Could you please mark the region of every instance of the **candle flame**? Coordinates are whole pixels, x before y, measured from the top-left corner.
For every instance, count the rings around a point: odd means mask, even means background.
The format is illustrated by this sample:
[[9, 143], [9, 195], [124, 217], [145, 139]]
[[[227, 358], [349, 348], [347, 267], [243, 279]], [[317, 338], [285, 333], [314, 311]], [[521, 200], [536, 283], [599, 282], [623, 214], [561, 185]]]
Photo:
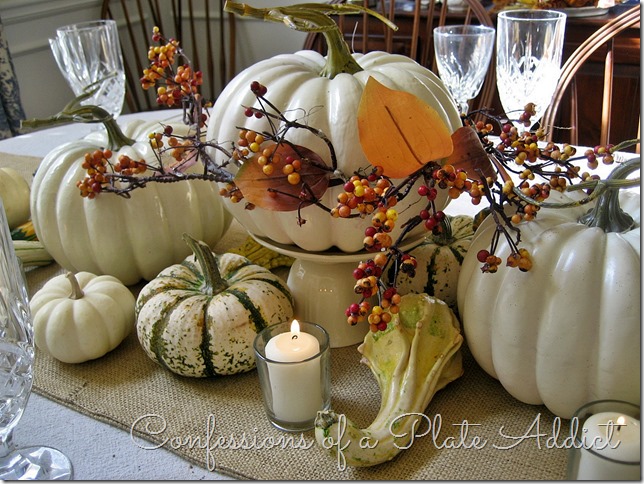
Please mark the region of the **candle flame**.
[[624, 424], [625, 426], [626, 420], [624, 416], [619, 416], [616, 421], [617, 429], [619, 432]]
[[292, 322], [291, 327], [291, 332], [297, 335], [298, 334], [300, 333], [300, 328], [299, 323], [295, 318]]

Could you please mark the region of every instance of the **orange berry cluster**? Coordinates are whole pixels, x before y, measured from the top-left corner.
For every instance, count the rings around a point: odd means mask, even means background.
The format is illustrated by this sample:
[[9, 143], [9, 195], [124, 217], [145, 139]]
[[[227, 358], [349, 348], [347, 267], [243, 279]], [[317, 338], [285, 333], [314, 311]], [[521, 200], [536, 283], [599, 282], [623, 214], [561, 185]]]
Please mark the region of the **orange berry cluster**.
[[[494, 133], [494, 127], [491, 123], [487, 123], [483, 121], [477, 121], [474, 125], [475, 129], [483, 136], [486, 136]], [[467, 124], [471, 126], [472, 124], [470, 121], [466, 120]]]
[[369, 298], [376, 295], [378, 292], [378, 283], [388, 259], [386, 254], [384, 252], [380, 252], [371, 259], [359, 263], [358, 267], [353, 272], [353, 276], [356, 281], [354, 288], [355, 293], [361, 295], [365, 298]]
[[[565, 191], [570, 179], [579, 178], [579, 167], [566, 163], [575, 155], [576, 151], [574, 147], [566, 143], [560, 146], [552, 142], [548, 142], [541, 146], [537, 142], [545, 140], [545, 132], [542, 127], [533, 132], [525, 131], [520, 135], [517, 128], [508, 123], [501, 125], [500, 143], [496, 148], [504, 153], [509, 153], [511, 158], [517, 166], [522, 168], [517, 174], [521, 181], [518, 187], [522, 194], [538, 202], [542, 202], [548, 198], [551, 190]], [[522, 221], [529, 221], [534, 219], [539, 209], [539, 205], [523, 201], [519, 202], [514, 192], [515, 187], [513, 181], [505, 181], [502, 187], [502, 192], [505, 197], [516, 200], [517, 212], [510, 219], [515, 225]], [[543, 171], [543, 160], [553, 160], [556, 164], [550, 172]], [[534, 182], [536, 175], [544, 177], [548, 181], [540, 182]], [[583, 177], [591, 176], [585, 173]], [[485, 188], [480, 186], [480, 192]]]
[[528, 251], [524, 248], [519, 248], [518, 252], [514, 252], [509, 255], [507, 259], [506, 265], [509, 267], [517, 267], [523, 272], [529, 271], [532, 267], [532, 260]]
[[[508, 257], [506, 261], [506, 266], [514, 268], [515, 267], [524, 272], [529, 271], [532, 267], [532, 259], [526, 248], [521, 248], [517, 251], [513, 251]], [[502, 259], [495, 255], [490, 253], [487, 249], [481, 249], [477, 254], [478, 261], [482, 263], [481, 271], [485, 273], [494, 273], [498, 271], [498, 267], [502, 264]]]
[[359, 303], [353, 303], [345, 310], [345, 314], [347, 317], [347, 321], [349, 325], [353, 326], [366, 320], [367, 316], [371, 310], [371, 305], [368, 301], [364, 300]]
[[259, 153], [262, 144], [265, 140], [264, 136], [252, 130], [241, 129], [238, 134], [237, 146], [240, 148], [236, 151], [237, 159], [245, 159], [251, 155], [251, 153]]
[[[180, 53], [179, 42], [175, 39], [170, 39], [164, 45], [150, 46], [148, 53], [149, 66], [144, 71], [140, 82], [143, 89], [147, 90], [153, 87], [157, 86], [157, 104], [169, 107], [174, 107], [180, 105], [184, 97], [197, 94], [199, 86], [203, 84], [203, 77], [201, 71], [196, 71], [188, 64], [180, 65], [174, 73], [173, 67], [177, 54]], [[161, 35], [158, 27], [153, 28], [153, 41], [162, 43], [165, 39]]]
[[519, 117], [518, 121], [522, 123], [525, 127], [530, 127], [531, 123], [531, 118], [536, 115], [536, 105], [531, 102], [524, 105], [524, 111]]
[[584, 154], [587, 159], [587, 164], [588, 168], [595, 170], [599, 165], [598, 157], [602, 159], [602, 163], [606, 165], [611, 165], [614, 161], [613, 152], [612, 154], [613, 147], [612, 143], [605, 146], [598, 145], [591, 149], [586, 150]]
[[348, 218], [353, 214], [354, 210], [363, 218], [371, 215], [371, 225], [365, 229], [363, 245], [366, 250], [373, 252], [378, 252], [393, 246], [393, 240], [390, 233], [394, 228], [398, 215], [397, 209], [393, 208], [398, 202], [398, 198], [393, 192], [393, 187], [389, 179], [383, 176], [383, 168], [378, 166], [372, 169], [371, 173], [365, 176], [354, 175], [344, 184], [343, 191], [337, 197], [337, 205], [330, 212], [333, 217], [340, 218]]
[[366, 250], [373, 252], [381, 251], [392, 246], [393, 240], [390, 234], [394, 227], [399, 213], [393, 208], [388, 208], [384, 206], [379, 206], [376, 212], [372, 217], [370, 226], [365, 229], [365, 236], [363, 240], [363, 245]]
[[139, 161], [133, 160], [127, 155], [120, 155], [117, 163], [110, 167], [109, 159], [114, 155], [110, 149], [102, 150], [97, 149], [92, 153], [86, 153], [81, 167], [86, 171], [86, 175], [84, 179], [77, 182], [76, 185], [79, 189], [82, 197], [86, 197], [92, 199], [103, 190], [104, 186], [109, 183], [108, 176], [108, 169], [115, 173], [118, 173], [124, 176], [134, 176], [145, 172], [147, 168], [146, 163], [142, 160]]
[[[224, 187], [220, 188], [219, 195], [229, 199], [231, 203], [238, 203], [244, 198], [242, 192], [234, 183], [230, 182], [226, 183]], [[250, 208], [247, 204], [247, 208]]]
[[[516, 213], [511, 216], [512, 223], [517, 224], [523, 221], [533, 221], [540, 208], [537, 204], [527, 203], [516, 200], [518, 198], [514, 191], [514, 184], [511, 180], [507, 180], [503, 185], [502, 192], [508, 199], [515, 199], [517, 208]], [[538, 183], [530, 185], [526, 180], [519, 185], [520, 192], [527, 197], [537, 201], [543, 201], [549, 197], [551, 186], [548, 182]]]
[[499, 265], [502, 264], [502, 259], [495, 255], [491, 253], [486, 249], [482, 249], [477, 252], [477, 260], [483, 264], [481, 268], [482, 272], [487, 273], [493, 273], [497, 272]]
[[173, 127], [170, 125], [165, 125], [163, 132], [153, 132], [148, 134], [150, 146], [160, 154], [162, 152], [169, 155], [176, 161], [167, 168], [176, 168], [187, 161], [193, 161], [197, 153], [198, 149], [195, 145], [195, 140], [188, 136], [175, 136]]
[[[383, 292], [380, 303], [380, 307], [384, 310], [388, 311], [391, 314], [397, 314], [400, 309], [401, 295], [397, 293], [397, 289], [394, 287], [389, 287]], [[369, 320], [369, 321], [372, 332], [374, 324], [378, 325], [383, 321], [384, 312], [379, 312], [375, 306], [372, 310], [372, 316], [374, 313], [377, 317]], [[378, 316], [380, 316], [381, 321], [378, 321]], [[376, 329], [382, 330], [382, 326]], [[384, 322], [388, 324], [388, 321]]]
[[360, 263], [353, 273], [356, 283], [354, 289], [356, 293], [362, 295], [363, 299], [360, 303], [352, 303], [345, 311], [348, 324], [354, 325], [367, 320], [372, 332], [385, 330], [393, 315], [399, 312], [399, 306], [401, 298], [395, 287], [389, 287], [382, 292], [379, 304], [372, 307], [367, 299], [377, 295], [379, 291], [379, 280], [388, 261], [388, 257], [384, 252], [380, 252], [371, 259]]
[[384, 331], [394, 315], [399, 312], [400, 308], [401, 295], [397, 293], [396, 287], [390, 287], [384, 291], [379, 305], [374, 305], [371, 309], [371, 311], [367, 318], [371, 332]]
[[[387, 287], [379, 280], [390, 259], [395, 258], [398, 270], [414, 277], [418, 263], [413, 256], [392, 249], [394, 242], [390, 234], [395, 227], [399, 214], [394, 207], [398, 202], [398, 191], [385, 176], [381, 167], [375, 167], [371, 173], [365, 176], [354, 175], [345, 183], [343, 192], [338, 195], [338, 204], [331, 212], [332, 216], [345, 218], [351, 216], [354, 210], [362, 217], [371, 216], [371, 224], [365, 229], [363, 245], [366, 250], [377, 253], [373, 258], [365, 262], [361, 262], [353, 274], [356, 281], [353, 291], [362, 296], [362, 303], [352, 305], [346, 310], [347, 322], [352, 325], [368, 319], [372, 331], [384, 330], [391, 319], [391, 315], [397, 313], [400, 296], [396, 292], [395, 286]], [[428, 204], [420, 212], [419, 217], [427, 230], [437, 234], [443, 230], [444, 212], [435, 210], [433, 203], [438, 193], [438, 188], [451, 190], [450, 196], [457, 198], [462, 192], [472, 191], [473, 183], [468, 178], [466, 172], [451, 165], [440, 166], [435, 164], [428, 168], [427, 183], [419, 186], [417, 191], [420, 196], [426, 198]], [[381, 290], [379, 305], [370, 308], [365, 300], [378, 294]]]
[[472, 183], [468, 178], [467, 172], [461, 169], [456, 169], [452, 164], [446, 164], [443, 166], [434, 170], [432, 176], [439, 188], [448, 190], [448, 196], [452, 199], [456, 199], [464, 192], [469, 192], [472, 187]]
[[[472, 205], [479, 205], [482, 199], [484, 192], [485, 187], [482, 183], [473, 181], [470, 188], [469, 193], [471, 200]], [[488, 180], [488, 185], [492, 183], [491, 179]]]
[[344, 185], [343, 190], [337, 197], [337, 205], [331, 211], [331, 216], [342, 218], [346, 218], [350, 216], [354, 210], [363, 216], [373, 213], [377, 206], [382, 204], [382, 199], [390, 206], [394, 206], [397, 200], [394, 196], [389, 199], [385, 196], [391, 186], [391, 182], [382, 176], [383, 172], [382, 167], [374, 167], [371, 173], [366, 176], [353, 175]]
[[133, 160], [127, 155], [123, 154], [119, 156], [117, 163], [113, 167], [114, 172], [126, 176], [132, 176], [144, 173], [147, 169], [147, 164], [142, 160]]
[[[284, 175], [289, 184], [295, 186], [302, 183], [302, 170], [304, 161], [293, 154], [295, 150], [284, 150], [289, 153], [284, 156], [279, 143], [274, 142], [272, 137], [268, 139], [265, 135], [250, 129], [240, 129], [235, 148], [232, 155], [234, 160], [245, 162], [253, 162], [258, 164], [264, 174], [269, 177], [275, 175]], [[220, 190], [220, 195], [229, 198], [232, 203], [238, 203], [243, 199], [243, 195], [237, 186], [232, 181]], [[267, 87], [254, 80], [250, 85], [250, 91], [259, 98], [265, 96], [267, 92]], [[264, 111], [252, 108], [245, 108], [245, 116], [261, 118], [267, 115]], [[266, 196], [275, 196], [276, 192], [268, 191]], [[248, 203], [245, 208], [253, 209], [255, 205]]]
[[586, 172], [580, 174], [580, 166], [571, 166], [565, 170], [560, 166], [556, 166], [554, 169], [554, 173], [550, 174], [549, 181], [550, 188], [562, 192], [566, 191], [566, 187], [568, 186], [568, 180], [580, 177], [583, 181], [592, 175]]
[[270, 176], [276, 173], [276, 169], [286, 177], [288, 183], [292, 185], [298, 185], [301, 181], [302, 160], [290, 154], [284, 157], [278, 152], [279, 144], [271, 142], [267, 145], [264, 135], [251, 130], [242, 129], [239, 133], [239, 138], [237, 142], [238, 149], [235, 151], [237, 159], [245, 159], [250, 155], [257, 164], [261, 167], [262, 171], [266, 176]]
[[102, 191], [103, 184], [107, 182], [106, 174], [108, 165], [108, 160], [112, 155], [111, 150], [96, 150], [92, 153], [86, 153], [81, 167], [87, 172], [83, 180], [77, 181], [76, 185], [80, 190], [82, 197], [93, 199], [96, 195]]
[[546, 156], [556, 161], [567, 161], [576, 154], [576, 148], [568, 143], [564, 143], [561, 147], [552, 142], [548, 142], [545, 147], [541, 149], [541, 153]]

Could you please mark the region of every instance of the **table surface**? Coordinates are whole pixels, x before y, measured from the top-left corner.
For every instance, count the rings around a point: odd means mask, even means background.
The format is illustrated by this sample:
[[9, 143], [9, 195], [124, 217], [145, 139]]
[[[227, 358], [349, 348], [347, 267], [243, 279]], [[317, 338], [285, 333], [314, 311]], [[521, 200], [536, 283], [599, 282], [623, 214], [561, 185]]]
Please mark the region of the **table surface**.
[[[69, 457], [74, 467], [74, 480], [167, 480], [230, 479], [224, 476], [193, 465], [165, 449], [145, 450], [138, 446], [128, 432], [95, 420], [36, 394], [32, 394], [25, 412], [14, 433], [14, 440], [19, 447], [34, 445], [45, 445], [57, 448]], [[43, 157], [53, 148], [65, 142], [83, 137], [91, 131], [97, 129], [97, 125], [74, 124], [62, 126], [9, 139], [0, 141], [0, 152]], [[167, 119], [178, 116], [179, 110], [123, 115], [120, 120], [125, 121], [133, 119]], [[480, 209], [473, 206], [466, 201], [457, 200], [445, 210], [452, 213], [474, 213]]]

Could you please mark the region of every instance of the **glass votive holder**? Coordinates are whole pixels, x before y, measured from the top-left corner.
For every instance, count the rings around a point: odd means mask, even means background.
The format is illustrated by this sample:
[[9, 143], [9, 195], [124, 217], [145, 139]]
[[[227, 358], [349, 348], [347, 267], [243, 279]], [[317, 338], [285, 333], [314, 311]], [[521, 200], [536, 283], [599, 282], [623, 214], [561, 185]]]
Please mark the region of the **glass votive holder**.
[[571, 420], [571, 434], [574, 440], [568, 454], [567, 480], [600, 480], [604, 481], [627, 480], [641, 480], [640, 453], [640, 407], [627, 402], [612, 400], [601, 400], [586, 404], [577, 410]]
[[259, 332], [254, 341], [254, 348], [258, 373], [266, 412], [270, 422], [280, 430], [291, 432], [300, 432], [313, 429], [317, 411], [330, 409], [330, 354], [329, 335], [321, 326], [308, 322], [299, 322], [295, 320], [270, 326]]

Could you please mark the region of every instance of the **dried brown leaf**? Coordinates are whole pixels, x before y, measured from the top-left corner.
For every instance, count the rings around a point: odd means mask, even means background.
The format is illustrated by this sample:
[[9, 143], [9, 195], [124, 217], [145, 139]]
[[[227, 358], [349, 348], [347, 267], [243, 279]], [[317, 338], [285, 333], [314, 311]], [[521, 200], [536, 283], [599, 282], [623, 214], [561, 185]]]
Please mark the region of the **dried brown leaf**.
[[447, 160], [447, 162], [456, 168], [465, 170], [470, 178], [478, 178], [481, 171], [484, 177], [494, 176], [496, 173], [488, 155], [485, 150], [476, 132], [472, 127], [465, 126], [456, 130], [452, 135], [454, 150]]
[[[331, 172], [326, 166], [323, 160], [314, 152], [304, 147], [273, 143], [272, 145], [266, 144], [262, 148], [275, 147], [275, 153], [279, 155], [279, 161], [273, 162], [274, 168], [272, 174], [266, 175], [257, 160], [261, 153], [255, 154], [252, 158], [244, 163], [235, 177], [235, 184], [242, 192], [245, 200], [261, 208], [277, 211], [293, 211], [311, 204], [311, 197], [318, 199], [324, 194], [328, 187]], [[301, 168], [299, 172], [301, 182], [295, 185], [289, 183], [287, 175], [282, 172], [288, 157], [301, 160]], [[300, 197], [304, 185], [306, 185], [306, 201]]]

